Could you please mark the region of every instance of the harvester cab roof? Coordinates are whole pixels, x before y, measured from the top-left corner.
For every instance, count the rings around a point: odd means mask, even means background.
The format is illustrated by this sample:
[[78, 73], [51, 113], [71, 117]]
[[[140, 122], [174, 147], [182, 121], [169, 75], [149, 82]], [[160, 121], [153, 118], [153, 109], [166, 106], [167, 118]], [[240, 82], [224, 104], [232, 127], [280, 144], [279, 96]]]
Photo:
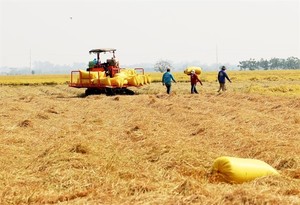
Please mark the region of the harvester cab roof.
[[93, 49], [89, 51], [90, 54], [95, 53], [93, 54], [97, 54], [97, 59], [99, 62], [100, 58], [100, 53], [106, 53], [108, 52], [113, 54], [113, 58], [115, 58], [115, 53], [116, 49], [110, 48], [103, 48], [101, 49]]
[[[88, 52], [91, 54], [95, 54], [98, 56], [93, 61], [89, 61], [89, 63], [87, 71], [100, 71], [105, 70], [107, 73], [110, 70], [114, 69], [116, 74], [116, 69], [119, 69], [119, 63], [117, 59], [115, 57], [115, 53], [116, 49], [112, 48], [103, 48], [99, 49], [93, 49]], [[112, 55], [112, 57], [107, 58], [106, 61], [101, 59], [100, 54], [102, 53], [106, 54], [107, 53], [111, 53]], [[111, 73], [111, 77], [113, 76]]]

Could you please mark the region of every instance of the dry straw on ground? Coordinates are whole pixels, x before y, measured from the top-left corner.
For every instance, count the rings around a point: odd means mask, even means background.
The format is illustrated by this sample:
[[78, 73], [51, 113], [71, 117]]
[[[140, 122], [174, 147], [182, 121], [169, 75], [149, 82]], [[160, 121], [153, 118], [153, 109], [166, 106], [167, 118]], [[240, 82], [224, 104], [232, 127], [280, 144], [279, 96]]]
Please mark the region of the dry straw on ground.
[[[0, 204], [300, 204], [300, 97], [268, 96], [234, 91], [230, 88], [229, 92], [218, 95], [215, 91], [217, 84], [207, 84], [202, 88], [198, 87], [201, 95], [189, 95], [189, 83], [179, 83], [173, 86], [173, 92], [170, 96], [165, 94], [165, 88], [159, 83], [136, 90], [141, 94], [133, 96], [116, 96], [108, 97], [103, 95], [82, 97], [83, 90], [69, 88], [65, 85], [49, 86], [36, 86], [0, 87], [0, 136]], [[210, 168], [215, 158], [222, 155], [261, 159], [280, 171], [281, 177], [267, 177], [241, 184], [231, 184], [219, 182], [216, 176], [210, 176]]]

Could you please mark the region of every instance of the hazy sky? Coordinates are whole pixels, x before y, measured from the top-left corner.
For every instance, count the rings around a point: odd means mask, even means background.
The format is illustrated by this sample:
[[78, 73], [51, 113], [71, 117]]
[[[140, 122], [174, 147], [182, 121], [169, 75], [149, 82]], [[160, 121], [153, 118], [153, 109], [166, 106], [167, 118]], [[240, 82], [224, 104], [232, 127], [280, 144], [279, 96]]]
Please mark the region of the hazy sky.
[[117, 49], [117, 57], [121, 64], [154, 63], [161, 59], [177, 62], [198, 60], [203, 63], [211, 64], [216, 62], [216, 51], [218, 51], [218, 62], [236, 64], [241, 60], [277, 57], [286, 58], [290, 56], [300, 57], [300, 0], [294, 0], [206, 0], [122, 0], [0, 0], [1, 15], [0, 24], [1, 31], [0, 52], [0, 66], [29, 67], [30, 57], [32, 62], [37, 61], [49, 61], [55, 64], [72, 64], [76, 62], [86, 62], [93, 59], [94, 55], [89, 55], [88, 50], [95, 48], [113, 47]]

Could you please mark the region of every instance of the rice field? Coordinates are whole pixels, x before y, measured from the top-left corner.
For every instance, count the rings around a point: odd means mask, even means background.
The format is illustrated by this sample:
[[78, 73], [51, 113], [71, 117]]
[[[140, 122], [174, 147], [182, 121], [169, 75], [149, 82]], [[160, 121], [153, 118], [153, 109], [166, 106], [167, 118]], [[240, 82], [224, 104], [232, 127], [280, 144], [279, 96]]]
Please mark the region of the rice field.
[[[229, 88], [234, 92], [263, 94], [267, 95], [300, 96], [300, 70], [274, 70], [272, 71], [229, 71], [227, 72], [233, 83], [231, 84], [227, 83]], [[70, 81], [70, 75], [26, 75], [20, 76], [17, 75], [13, 76], [0, 76], [0, 85], [9, 85], [13, 86], [24, 85], [53, 85], [68, 84]], [[216, 80], [217, 72], [204, 72], [200, 75], [200, 79], [204, 82], [204, 90], [214, 92], [218, 83]], [[189, 77], [182, 72], [174, 72], [173, 74], [176, 80], [181, 83], [189, 82]], [[162, 73], [154, 72], [145, 74], [150, 75], [153, 83], [161, 82]], [[145, 89], [139, 89], [139, 93], [144, 92], [157, 93], [155, 90], [155, 86], [148, 87]], [[177, 93], [186, 93], [186, 90], [181, 89], [182, 86], [177, 86]]]
[[[159, 82], [161, 74], [151, 73], [153, 83], [139, 88], [132, 88], [138, 95], [130, 96], [121, 95], [113, 96], [97, 95], [83, 96], [84, 90], [68, 87], [69, 76], [15, 76], [16, 82], [9, 76], [0, 76], [0, 191], [0, 204], [191, 204], [276, 204], [281, 205], [300, 204], [300, 96], [299, 92], [300, 78], [299, 71], [249, 72], [227, 72], [233, 83], [227, 83], [228, 89], [225, 93], [217, 93], [216, 72], [201, 74], [204, 86], [197, 85], [200, 95], [191, 95], [188, 77], [181, 73], [173, 73], [179, 82], [172, 85], [172, 95], [165, 94], [165, 87]], [[229, 156], [262, 160], [276, 169], [281, 175], [260, 178], [241, 184], [224, 183], [211, 173], [211, 168], [215, 159], [221, 156]]]
[[[227, 88], [233, 92], [242, 93], [253, 93], [266, 95], [281, 96], [300, 96], [300, 70], [277, 70], [275, 71], [229, 71], [227, 72], [229, 76], [233, 83], [227, 82]], [[202, 88], [199, 84], [198, 86], [205, 92], [215, 93], [218, 88], [217, 77], [217, 72], [203, 72], [200, 76], [200, 78], [204, 84]], [[174, 76], [177, 81], [182, 83], [189, 82], [189, 77], [183, 73], [179, 72], [173, 72]], [[150, 75], [152, 78], [153, 82], [161, 82], [162, 73], [151, 73]], [[174, 85], [177, 93], [189, 93], [185, 86], [180, 86]], [[153, 86], [145, 88], [151, 90], [151, 93], [155, 93]]]
[[70, 82], [70, 75], [8, 75], [6, 76], [0, 76], [0, 85], [10, 85], [14, 86], [23, 85], [47, 85], [66, 84], [69, 80]]

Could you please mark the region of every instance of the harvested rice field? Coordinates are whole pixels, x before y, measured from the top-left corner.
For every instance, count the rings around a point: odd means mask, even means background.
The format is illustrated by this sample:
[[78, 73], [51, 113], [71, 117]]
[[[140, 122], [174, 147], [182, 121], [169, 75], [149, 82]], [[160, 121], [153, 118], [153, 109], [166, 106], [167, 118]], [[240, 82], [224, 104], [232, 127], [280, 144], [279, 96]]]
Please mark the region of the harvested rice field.
[[[199, 95], [189, 95], [190, 83], [182, 82], [173, 85], [171, 95], [165, 94], [165, 88], [159, 83], [154, 83], [135, 90], [139, 94], [132, 96], [119, 95], [115, 96], [95, 95], [83, 97], [84, 89], [69, 88], [66, 84], [23, 86], [1, 85], [0, 91], [0, 204], [220, 204], [276, 204], [281, 205], [300, 204], [300, 97], [297, 89], [299, 78], [281, 86], [294, 85], [297, 92], [285, 91], [262, 92], [249, 81], [228, 84], [228, 92], [217, 94], [218, 87], [217, 83], [205, 81], [203, 88], [198, 85]], [[281, 175], [264, 177], [240, 184], [228, 183], [219, 181], [217, 176], [210, 174], [213, 161], [220, 156], [227, 156], [257, 159], [264, 161], [276, 169]], [[273, 81], [263, 82], [258, 80], [255, 85], [264, 88], [275, 86]], [[276, 80], [276, 86], [282, 85]]]

